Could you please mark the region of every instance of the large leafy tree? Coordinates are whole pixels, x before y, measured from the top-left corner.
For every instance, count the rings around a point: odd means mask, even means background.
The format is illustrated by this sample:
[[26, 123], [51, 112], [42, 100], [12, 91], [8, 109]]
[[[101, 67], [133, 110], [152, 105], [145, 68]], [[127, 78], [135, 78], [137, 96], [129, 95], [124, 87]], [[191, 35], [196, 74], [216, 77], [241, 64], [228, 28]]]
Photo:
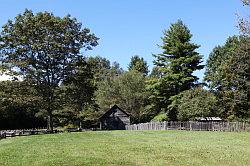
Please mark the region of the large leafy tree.
[[[231, 98], [225, 97], [229, 95], [226, 95], [229, 89], [225, 85], [229, 83], [225, 75], [225, 67], [230, 64], [228, 64], [230, 58], [231, 59], [232, 58], [235, 51], [239, 45], [240, 42], [238, 37], [236, 36], [232, 36], [234, 37], [229, 37], [224, 45], [220, 46], [216, 46], [212, 51], [209, 56], [206, 64], [206, 68], [204, 80], [206, 81], [209, 88], [214, 91], [218, 101], [218, 105], [217, 109], [221, 112], [220, 116], [224, 118], [228, 118], [228, 117], [233, 114], [228, 110], [231, 110], [231, 106], [232, 100], [230, 103], [229, 100]], [[228, 73], [231, 74], [233, 73]]]
[[217, 109], [221, 111], [221, 116], [228, 119], [245, 118], [249, 117], [249, 72], [250, 74], [249, 67], [250, 61], [249, 52], [249, 36], [232, 36], [234, 37], [229, 37], [224, 45], [215, 47], [209, 57], [207, 62], [207, 66], [205, 74], [205, 79], [211, 89], [215, 92], [218, 102], [218, 107]]
[[147, 63], [141, 56], [141, 58], [137, 55], [133, 56], [132, 55], [128, 68], [129, 72], [131, 70], [135, 70], [142, 73], [146, 76], [148, 73], [149, 72]]
[[104, 80], [108, 79], [107, 78], [108, 72], [110, 70], [111, 66], [110, 61], [108, 59], [98, 56], [94, 57], [89, 57], [87, 60], [89, 64], [90, 64], [92, 69], [94, 73], [94, 78], [96, 81], [97, 82]]
[[[245, 19], [239, 17], [238, 24], [242, 35], [238, 37], [237, 36], [229, 37], [224, 45], [215, 47], [209, 57], [207, 62], [207, 66], [205, 74], [205, 79], [211, 89], [215, 92], [218, 102], [218, 107], [217, 109], [221, 111], [221, 116], [228, 119], [248, 119], [250, 116], [249, 103], [250, 99], [249, 84], [250, 86], [249, 79], [249, 67], [250, 61], [249, 50], [250, 46], [249, 35], [250, 30], [249, 21]], [[247, 7], [249, 7], [249, 0], [242, 0], [243, 4]]]
[[[170, 97], [178, 94], [183, 91], [187, 90], [196, 85], [198, 77], [193, 75], [193, 71], [202, 69], [204, 66], [200, 64], [203, 57], [195, 50], [200, 46], [191, 42], [192, 35], [190, 31], [186, 25], [179, 19], [176, 23], [172, 24], [168, 30], [164, 31], [164, 36], [162, 37], [163, 45], [160, 47], [163, 49], [163, 53], [161, 54], [154, 55], [156, 59], [154, 63], [159, 69], [161, 76], [159, 79], [153, 79], [150, 83], [149, 89], [150, 88], [154, 94], [150, 97], [157, 102], [157, 106], [159, 110], [165, 110], [166, 112], [167, 107], [171, 102]], [[176, 120], [176, 113], [173, 111], [169, 111], [169, 115], [171, 120]]]
[[182, 92], [179, 94], [175, 96], [173, 101], [169, 107], [173, 107], [177, 109], [177, 116], [178, 120], [184, 121], [193, 120], [197, 117], [217, 116], [219, 113], [217, 109], [216, 111], [217, 105], [216, 107], [217, 103], [216, 97], [214, 94], [207, 90], [202, 87], [197, 87]]
[[97, 45], [98, 38], [93, 34], [91, 34], [89, 29], [81, 27], [83, 25], [69, 15], [62, 18], [54, 16], [52, 13], [42, 12], [35, 14], [31, 10], [26, 10], [23, 14], [19, 14], [14, 20], [10, 20], [3, 27], [0, 38], [0, 42], [1, 60], [3, 67], [7, 68], [10, 73], [21, 75], [26, 80], [33, 83], [38, 93], [42, 97], [43, 107], [46, 111], [48, 118], [49, 129], [53, 131], [53, 111], [58, 108], [56, 100], [56, 90], [66, 77], [70, 75], [76, 66], [77, 62], [79, 58], [81, 49], [88, 50]]
[[232, 57], [228, 60], [227, 60], [223, 66], [223, 71], [224, 71], [223, 75], [222, 84], [223, 85], [222, 92], [222, 101], [226, 101], [227, 108], [226, 112], [229, 117], [233, 119], [237, 118], [244, 119], [249, 119], [250, 117], [250, 37], [244, 36], [245, 37], [241, 37], [239, 46], [238, 47], [234, 52]]
[[[66, 119], [66, 122], [70, 123], [74, 123], [76, 121], [84, 121], [85, 117], [81, 115], [84, 115], [84, 111], [89, 110], [89, 108], [94, 108], [97, 107], [95, 103], [94, 97], [94, 93], [96, 89], [96, 85], [94, 79], [94, 74], [92, 69], [91, 64], [87, 63], [86, 59], [84, 58], [76, 62], [76, 66], [74, 70], [71, 75], [66, 78], [63, 83], [63, 86], [61, 86], [61, 96], [64, 100], [64, 106], [62, 110], [58, 110], [57, 113], [61, 118], [62, 119]], [[94, 110], [98, 110], [96, 109], [92, 109], [94, 114]]]
[[230, 37], [227, 39], [225, 44], [221, 46], [216, 46], [212, 51], [209, 56], [206, 64], [206, 68], [204, 80], [208, 83], [208, 86], [212, 89], [217, 90], [221, 89], [221, 81], [223, 78], [223, 63], [232, 57], [233, 54], [236, 49], [239, 45], [240, 42], [238, 37], [236, 36], [232, 36], [234, 37]]
[[145, 108], [149, 101], [148, 99], [149, 95], [149, 94], [145, 87], [146, 86], [145, 79], [146, 79], [143, 75], [143, 74], [137, 71], [131, 70], [133, 71], [126, 72], [112, 79], [104, 81], [99, 84], [98, 89], [96, 93], [96, 96], [97, 102], [101, 108], [102, 111], [105, 111], [115, 104], [116, 104], [130, 114], [131, 114], [133, 123], [144, 122], [148, 120], [149, 114]]
[[99, 82], [110, 79], [123, 73], [123, 69], [120, 67], [119, 63], [115, 62], [111, 63], [108, 59], [98, 56], [94, 57], [89, 57], [87, 60], [90, 65], [92, 69], [94, 74], [94, 80], [95, 78], [96, 82]]

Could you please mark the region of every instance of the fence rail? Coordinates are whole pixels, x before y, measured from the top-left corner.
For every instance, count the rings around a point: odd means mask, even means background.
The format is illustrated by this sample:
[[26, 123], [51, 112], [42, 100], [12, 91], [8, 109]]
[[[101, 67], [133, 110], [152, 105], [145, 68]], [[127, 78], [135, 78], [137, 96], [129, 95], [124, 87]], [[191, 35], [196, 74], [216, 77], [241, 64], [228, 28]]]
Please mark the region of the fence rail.
[[67, 132], [81, 132], [88, 131], [92, 131], [96, 130], [94, 128], [90, 129], [86, 129], [72, 128], [67, 128], [69, 129], [61, 130], [53, 130], [53, 132], [49, 131], [51, 130], [43, 129], [28, 129], [12, 130], [0, 130], [0, 140], [4, 138], [10, 137], [23, 136], [35, 135], [46, 134], [58, 133]]
[[125, 126], [126, 130], [185, 130], [204, 131], [250, 131], [250, 124], [249, 124], [245, 122], [198, 122], [194, 121], [182, 122], [169, 122], [166, 121], [162, 122], [154, 122], [135, 124], [131, 125], [127, 125]]
[[24, 129], [22, 130], [4, 130], [0, 131], [0, 139], [8, 137], [23, 136], [33, 135], [44, 134], [48, 134], [52, 132], [45, 130], [47, 129]]

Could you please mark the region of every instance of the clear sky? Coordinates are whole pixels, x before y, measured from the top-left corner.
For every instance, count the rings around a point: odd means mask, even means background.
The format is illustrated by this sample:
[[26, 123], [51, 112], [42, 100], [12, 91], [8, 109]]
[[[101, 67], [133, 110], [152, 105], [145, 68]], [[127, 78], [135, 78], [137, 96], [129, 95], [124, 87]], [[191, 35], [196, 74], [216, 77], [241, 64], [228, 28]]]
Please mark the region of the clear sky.
[[[157, 45], [161, 45], [161, 41], [162, 31], [169, 28], [170, 24], [175, 22], [180, 18], [189, 28], [193, 36], [192, 41], [197, 44], [201, 45], [198, 51], [204, 56], [204, 63], [210, 52], [216, 45], [223, 44], [228, 36], [240, 34], [236, 26], [237, 22], [236, 12], [244, 16], [250, 12], [247, 8], [243, 7], [240, 0], [21, 0], [0, 0], [0, 26], [4, 25], [8, 19], [12, 19], [18, 14], [23, 12], [25, 8], [33, 10], [33, 12], [48, 11], [53, 13], [57, 16], [63, 16], [69, 14], [77, 18], [78, 21], [83, 23], [84, 27], [87, 27], [100, 38], [98, 46], [93, 50], [86, 53], [93, 56], [98, 55], [108, 58], [111, 62], [116, 61], [120, 64], [123, 69], [127, 69], [131, 56], [138, 55], [142, 57], [148, 62], [150, 69], [153, 67], [153, 59], [152, 54], [156, 54], [161, 52]], [[203, 71], [195, 73], [201, 78], [203, 77]]]

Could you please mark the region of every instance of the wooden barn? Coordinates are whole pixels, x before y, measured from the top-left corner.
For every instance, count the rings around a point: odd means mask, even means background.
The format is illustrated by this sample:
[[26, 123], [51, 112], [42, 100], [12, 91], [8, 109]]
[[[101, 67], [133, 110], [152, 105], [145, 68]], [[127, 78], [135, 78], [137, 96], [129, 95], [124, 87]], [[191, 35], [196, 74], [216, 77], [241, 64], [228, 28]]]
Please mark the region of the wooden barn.
[[115, 105], [111, 108], [105, 113], [101, 116], [99, 120], [100, 120], [100, 129], [107, 130], [125, 130], [125, 125], [129, 125], [130, 123], [130, 115], [124, 111], [116, 105]]

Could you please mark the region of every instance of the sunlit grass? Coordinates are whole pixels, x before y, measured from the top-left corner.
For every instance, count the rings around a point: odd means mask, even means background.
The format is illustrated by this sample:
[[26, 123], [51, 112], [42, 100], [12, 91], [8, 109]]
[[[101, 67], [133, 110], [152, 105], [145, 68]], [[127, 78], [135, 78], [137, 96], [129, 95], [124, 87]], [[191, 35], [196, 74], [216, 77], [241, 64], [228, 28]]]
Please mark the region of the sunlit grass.
[[0, 140], [0, 166], [19, 165], [106, 165], [123, 166], [146, 165], [208, 165], [230, 165], [234, 166], [239, 165], [250, 165], [250, 133], [244, 132], [235, 133], [231, 132], [203, 132], [181, 131], [98, 131], [94, 132], [70, 133], [48, 135], [43, 135], [20, 137], [11, 138]]

